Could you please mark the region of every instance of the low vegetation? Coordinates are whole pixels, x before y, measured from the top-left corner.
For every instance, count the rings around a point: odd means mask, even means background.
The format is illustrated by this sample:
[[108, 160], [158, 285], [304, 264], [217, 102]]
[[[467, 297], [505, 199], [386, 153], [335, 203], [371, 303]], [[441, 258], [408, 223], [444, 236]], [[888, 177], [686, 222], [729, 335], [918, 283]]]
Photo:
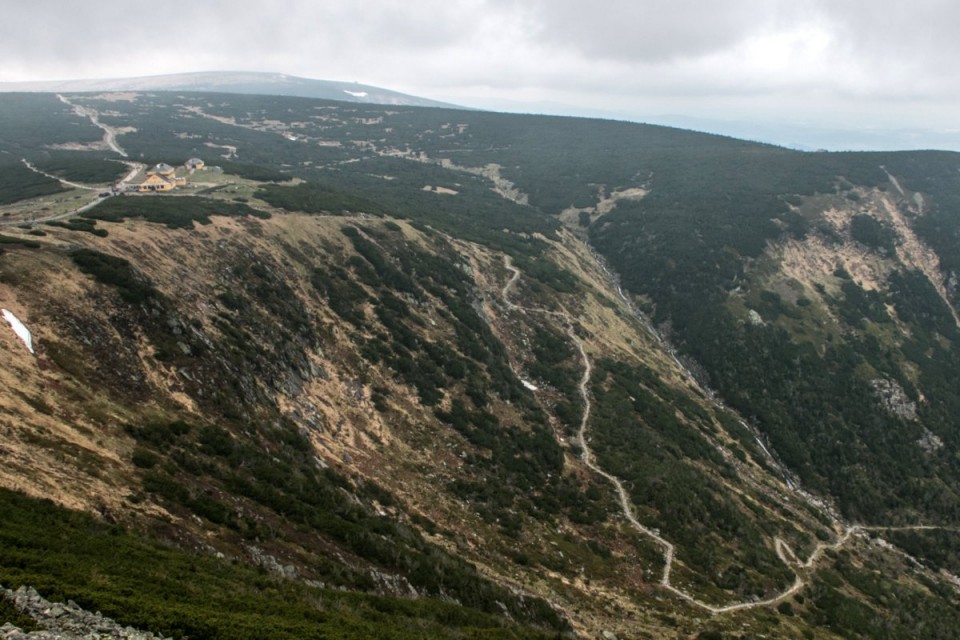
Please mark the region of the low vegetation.
[[106, 254], [90, 249], [76, 249], [70, 254], [73, 261], [81, 271], [92, 276], [98, 282], [115, 287], [123, 300], [131, 304], [138, 304], [157, 295], [156, 291], [146, 278], [136, 272], [127, 260]]
[[[188, 637], [344, 637], [545, 637], [570, 631], [554, 608], [485, 577], [487, 572], [572, 603], [570, 615], [632, 625], [626, 610], [601, 608], [623, 597], [656, 623], [658, 634], [698, 637], [951, 637], [958, 625], [955, 592], [897, 555], [853, 539], [800, 576], [808, 588], [782, 602], [699, 623], [656, 585], [664, 560], [653, 542], [626, 526], [607, 482], [578, 461], [583, 359], [556, 316], [505, 309], [499, 298], [505, 254], [524, 275], [520, 288], [531, 308], [572, 309], [592, 303], [591, 286], [551, 256], [550, 242], [572, 242], [555, 216], [570, 207], [594, 207], [600, 194], [640, 187], [648, 194], [576, 223], [704, 389], [678, 387], [676, 368], [656, 370], [633, 359], [645, 336], [591, 336], [583, 318], [566, 318], [591, 356], [589, 439], [599, 467], [620, 479], [639, 519], [676, 545], [675, 584], [709, 603], [747, 602], [784, 592], [798, 576], [776, 553], [773, 540], [782, 536], [800, 556], [835, 536], [828, 515], [793, 501], [773, 456], [809, 491], [832, 499], [846, 522], [946, 525], [944, 531], [886, 531], [882, 537], [936, 569], [958, 570], [951, 528], [960, 520], [960, 447], [956, 302], [960, 293], [960, 178], [954, 153], [804, 153], [713, 136], [629, 123], [327, 102], [275, 97], [153, 94], [125, 103], [76, 98], [103, 111], [101, 121], [137, 129], [120, 137], [130, 156], [178, 162], [230, 149], [224, 170], [263, 184], [233, 192], [233, 201], [179, 195], [115, 197], [52, 226], [97, 234], [96, 250], [4, 236], [0, 240], [9, 287], [21, 264], [68, 263], [91, 278], [96, 312], [49, 298], [36, 303], [31, 323], [55, 316], [61, 335], [41, 346], [70, 392], [102, 394], [126, 413], [122, 457], [134, 479], [129, 501], [163, 506], [172, 520], [137, 519], [128, 530], [11, 494], [0, 494], [0, 583], [33, 585], [50, 599], [70, 598], [137, 626]], [[14, 96], [0, 113], [0, 205], [56, 193], [62, 184], [26, 169], [21, 157], [64, 179], [107, 183], [124, 169], [106, 153], [78, 149], [103, 133], [51, 96]], [[165, 224], [186, 247], [211, 237], [216, 216], [268, 218], [248, 203], [260, 201], [280, 210], [310, 214], [236, 226], [182, 301], [164, 257], [144, 257], [112, 222]], [[248, 566], [251, 546], [295, 564], [298, 576], [325, 584], [308, 586]], [[823, 273], [786, 272], [785, 246], [831, 255]], [[936, 253], [942, 273], [928, 277], [936, 259], [899, 260], [912, 245], [888, 206]], [[315, 384], [356, 389], [319, 394], [310, 420], [290, 409]], [[354, 443], [334, 442], [328, 419], [347, 404]], [[395, 488], [374, 482], [386, 462], [392, 471], [431, 474]], [[228, 553], [225, 561], [183, 550], [200, 537]], [[43, 405], [48, 419], [65, 419], [73, 400]], [[109, 336], [132, 336], [130, 353], [108, 353]], [[411, 587], [422, 597], [402, 601], [372, 594]], [[363, 421], [383, 421], [394, 440], [363, 431]], [[20, 285], [16, 299], [29, 307], [35, 293]], [[416, 451], [412, 461], [385, 459], [397, 451]], [[151, 526], [165, 533], [166, 545], [143, 532]], [[161, 414], [131, 419], [148, 405]], [[541, 388], [525, 389], [514, 369]], [[728, 408], [710, 403], [708, 387]], [[177, 404], [156, 390], [175, 390]]]
[[[768, 541], [771, 537], [770, 523], [759, 524], [747, 514], [750, 510], [722, 486], [721, 478], [734, 476], [735, 472], [699, 430], [710, 430], [709, 416], [679, 393], [660, 383], [653, 372], [610, 361], [599, 362], [593, 377], [594, 412], [591, 422], [591, 433], [600, 465], [626, 482], [643, 521], [656, 525], [665, 537], [678, 546], [677, 557], [697, 569], [698, 589], [707, 593], [723, 590], [741, 596], [762, 598], [786, 589], [793, 580], [793, 573], [777, 556]], [[730, 543], [705, 546], [701, 541], [709, 535], [727, 539]]]
[[192, 229], [194, 222], [203, 225], [210, 224], [210, 216], [244, 217], [249, 216], [264, 219], [269, 218], [270, 214], [253, 208], [246, 204], [198, 197], [166, 197], [162, 196], [140, 197], [113, 197], [84, 213], [83, 217], [92, 220], [119, 222], [129, 219], [142, 219], [146, 221], [164, 225], [172, 229]]
[[[388, 598], [309, 586], [275, 576], [233, 560], [188, 552], [121, 526], [99, 522], [91, 516], [0, 489], [0, 509], [4, 514], [0, 527], [0, 583], [6, 586], [31, 585], [50, 601], [73, 601], [90, 611], [99, 611], [121, 623], [168, 636], [201, 639], [241, 640], [268, 637], [282, 639], [326, 638], [401, 639], [482, 637], [517, 640], [556, 637], [552, 634], [517, 626], [476, 610], [437, 600]], [[22, 622], [16, 616], [3, 621]]]
[[0, 165], [0, 205], [8, 204], [28, 199], [51, 195], [69, 190], [58, 181], [35, 172], [18, 162], [7, 162]]

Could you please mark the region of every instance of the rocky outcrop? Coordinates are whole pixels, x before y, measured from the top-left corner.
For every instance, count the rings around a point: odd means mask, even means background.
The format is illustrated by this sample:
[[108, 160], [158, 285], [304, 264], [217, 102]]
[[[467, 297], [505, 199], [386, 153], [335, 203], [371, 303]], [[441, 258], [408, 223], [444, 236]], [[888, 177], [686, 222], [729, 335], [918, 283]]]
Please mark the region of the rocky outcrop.
[[907, 395], [903, 388], [895, 381], [887, 379], [875, 379], [870, 383], [883, 409], [890, 414], [903, 420], [912, 421], [917, 420], [917, 406]]
[[917, 442], [918, 446], [922, 449], [929, 455], [932, 455], [945, 447], [944, 443], [942, 439], [928, 429], [924, 428], [923, 434]]
[[0, 595], [14, 605], [21, 613], [34, 619], [40, 630], [24, 631], [5, 620], [0, 629], [0, 640], [104, 640], [108, 639], [137, 640], [163, 640], [163, 636], [123, 626], [98, 612], [90, 613], [69, 600], [66, 604], [51, 602], [43, 598], [33, 588], [22, 586], [15, 591], [8, 589], [1, 591]]
[[299, 577], [299, 573], [294, 565], [281, 563], [277, 558], [267, 553], [258, 547], [250, 545], [246, 548], [253, 562], [257, 565], [277, 575], [290, 580], [294, 580]]

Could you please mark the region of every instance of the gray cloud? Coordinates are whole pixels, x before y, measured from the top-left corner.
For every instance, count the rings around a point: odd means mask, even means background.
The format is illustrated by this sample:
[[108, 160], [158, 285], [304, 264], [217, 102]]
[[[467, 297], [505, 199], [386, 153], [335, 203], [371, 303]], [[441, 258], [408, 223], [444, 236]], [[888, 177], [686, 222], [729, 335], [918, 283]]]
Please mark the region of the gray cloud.
[[323, 0], [198, 0], [177, 5], [171, 14], [156, 11], [156, 4], [111, 0], [88, 0], [80, 5], [57, 0], [32, 0], [28, 3], [8, 3], [0, 29], [0, 81], [143, 75], [205, 69], [269, 70], [321, 78], [355, 80], [452, 100], [466, 95], [560, 101], [639, 113], [670, 110], [705, 113], [723, 109], [730, 113], [856, 118], [857, 112], [890, 118], [948, 118], [960, 92], [960, 76], [951, 63], [960, 55], [960, 41], [953, 32], [960, 19], [960, 5], [938, 0], [895, 1], [891, 0], [578, 0]]
[[[532, 0], [524, 4], [523, 14], [535, 38], [556, 47], [571, 47], [592, 58], [603, 58], [621, 61], [659, 61], [682, 57], [702, 55], [734, 44], [755, 30], [758, 24], [770, 21], [776, 3], [758, 3], [751, 0], [714, 0], [707, 4], [699, 0], [647, 0], [643, 2], [583, 2], [579, 0]], [[497, 0], [494, 4], [507, 7], [515, 5], [509, 0]]]

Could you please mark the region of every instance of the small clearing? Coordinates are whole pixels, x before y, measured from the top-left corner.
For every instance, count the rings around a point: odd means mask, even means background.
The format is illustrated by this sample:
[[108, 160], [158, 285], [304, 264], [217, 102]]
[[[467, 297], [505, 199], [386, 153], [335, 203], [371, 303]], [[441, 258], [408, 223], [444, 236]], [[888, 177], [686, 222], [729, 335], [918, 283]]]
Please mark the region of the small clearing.
[[425, 185], [422, 190], [428, 192], [447, 195], [451, 195], [455, 196], [460, 193], [456, 190], [444, 187], [438, 186]]
[[620, 200], [639, 200], [645, 197], [650, 191], [639, 187], [628, 188], [614, 191], [608, 194], [605, 186], [600, 186], [597, 195], [597, 203], [593, 206], [581, 208], [571, 207], [563, 211], [560, 216], [562, 221], [569, 224], [578, 224], [581, 212], [589, 214], [592, 222], [614, 210]]
[[104, 93], [92, 96], [92, 99], [110, 102], [134, 102], [139, 98], [141, 94], [134, 92], [110, 92], [108, 93]]
[[220, 145], [210, 142], [204, 142], [205, 146], [212, 148], [224, 149], [227, 150], [227, 154], [221, 154], [219, 157], [229, 160], [229, 159], [238, 157], [237, 148], [236, 146], [228, 145]]
[[868, 291], [878, 290], [886, 280], [891, 268], [889, 263], [881, 259], [869, 251], [853, 243], [833, 245], [816, 236], [810, 236], [801, 241], [791, 240], [782, 246], [779, 258], [781, 269], [786, 276], [802, 283], [809, 296], [819, 297], [814, 292], [816, 283], [829, 283], [832, 279], [832, 275], [838, 266], [842, 266], [859, 286]]
[[[493, 190], [503, 198], [520, 205], [529, 205], [529, 196], [518, 189], [514, 184], [501, 175], [501, 166], [494, 163], [488, 164], [481, 168], [457, 165], [448, 159], [444, 159], [439, 162], [442, 167], [480, 176], [489, 180], [493, 185]], [[421, 161], [428, 162], [434, 162], [421, 153]]]

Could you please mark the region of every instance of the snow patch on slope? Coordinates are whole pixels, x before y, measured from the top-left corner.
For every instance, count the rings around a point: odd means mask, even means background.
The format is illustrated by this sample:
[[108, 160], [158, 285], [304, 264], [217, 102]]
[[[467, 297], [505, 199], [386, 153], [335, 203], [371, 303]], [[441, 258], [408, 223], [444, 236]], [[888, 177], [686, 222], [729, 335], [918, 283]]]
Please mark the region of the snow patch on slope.
[[16, 334], [23, 342], [31, 354], [35, 354], [32, 343], [32, 334], [27, 328], [17, 317], [17, 316], [7, 309], [2, 309], [1, 311], [3, 317], [10, 325]]

